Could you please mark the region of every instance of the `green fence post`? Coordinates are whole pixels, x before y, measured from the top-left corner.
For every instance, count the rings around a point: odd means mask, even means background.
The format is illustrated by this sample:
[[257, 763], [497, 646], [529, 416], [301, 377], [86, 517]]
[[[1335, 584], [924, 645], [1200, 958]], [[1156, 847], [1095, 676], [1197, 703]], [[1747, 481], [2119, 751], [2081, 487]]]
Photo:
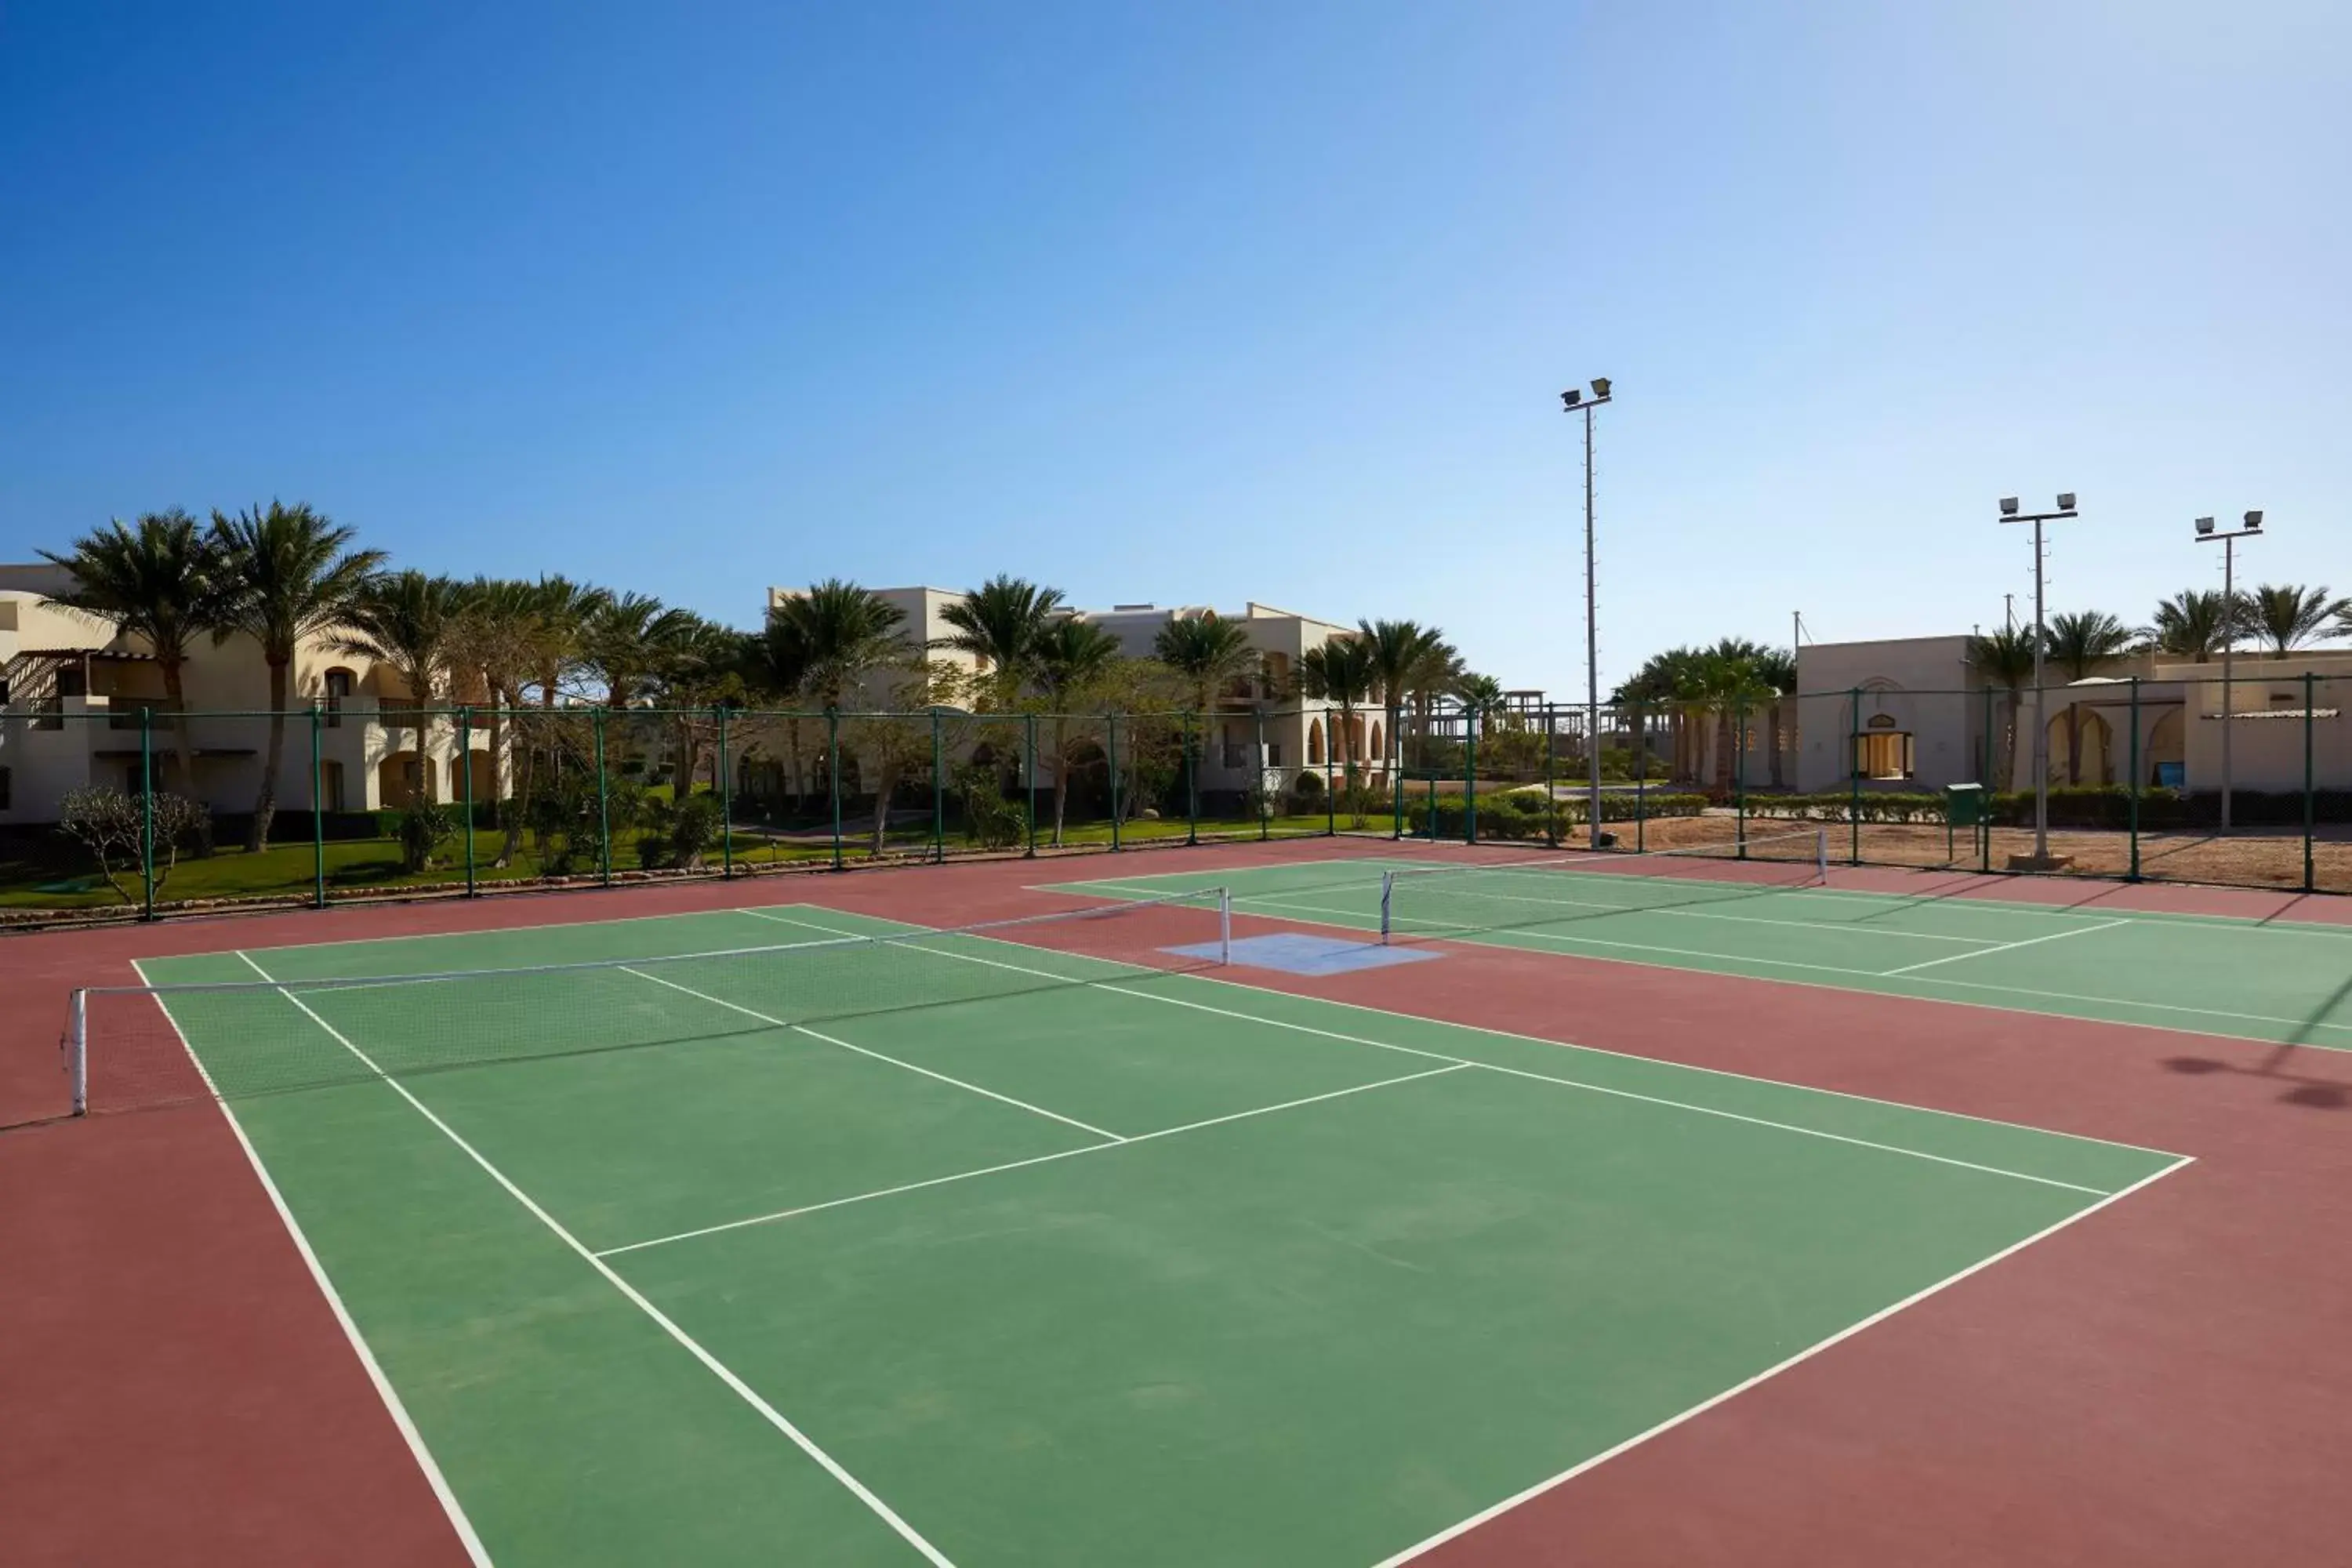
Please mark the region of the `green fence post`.
[[1107, 763], [1109, 774], [1111, 829], [1111, 850], [1118, 853], [1122, 847], [1121, 807], [1122, 804], [1121, 775], [1118, 752], [1118, 727], [1117, 711], [1110, 711], [1106, 714], [1108, 734]]
[[1438, 833], [1436, 781], [1433, 771], [1427, 773], [1425, 778], [1426, 826], [1426, 837], [1434, 843]]
[[2141, 880], [2141, 862], [2139, 835], [2140, 747], [2139, 676], [2132, 676], [2130, 679], [2129, 704], [2130, 742], [2128, 752], [2130, 773], [2127, 790], [2127, 812], [2129, 858], [2127, 881]]
[[1196, 846], [1198, 842], [1198, 807], [1196, 737], [1193, 732], [1194, 715], [1188, 712], [1183, 717], [1183, 751], [1185, 764], [1188, 817], [1187, 846]]
[[1850, 865], [1858, 866], [1860, 862], [1859, 839], [1862, 773], [1859, 750], [1860, 721], [1859, 706], [1861, 689], [1857, 687], [1850, 690], [1850, 732], [1847, 762], [1850, 778], [1849, 820], [1850, 824]]
[[827, 725], [827, 751], [832, 836], [832, 868], [836, 871], [844, 869], [843, 812], [838, 740], [839, 715], [836, 708], [829, 707], [825, 711]]
[[716, 759], [714, 782], [721, 814], [722, 852], [722, 879], [732, 879], [731, 828], [731, 774], [728, 743], [728, 709], [722, 704], [713, 704], [716, 731]]
[[322, 739], [322, 721], [320, 705], [314, 700], [310, 710], [310, 730], [311, 795], [313, 810], [314, 907], [324, 909], [327, 902], [326, 880], [324, 865]]
[[1337, 753], [1327, 732], [1324, 762], [1327, 806], [1327, 837], [1336, 835], [1336, 777], [1353, 775], [1353, 763], [1344, 774], [1335, 775], [1334, 767]]
[[154, 843], [153, 797], [154, 788], [152, 722], [152, 706], [142, 706], [141, 710], [142, 802], [142, 920], [154, 921]]
[[1645, 852], [1646, 805], [1645, 797], [1646, 777], [1650, 748], [1647, 733], [1648, 717], [1645, 713], [1635, 727], [1642, 739], [1637, 742], [1638, 752], [1636, 762], [1636, 853]]
[[458, 711], [457, 749], [457, 754], [462, 784], [461, 804], [465, 846], [466, 898], [478, 896], [475, 832], [475, 804], [470, 741], [471, 731], [471, 707], [461, 707]]
[[1032, 711], [1024, 716], [1026, 758], [1023, 784], [1024, 814], [1026, 824], [1026, 845], [1024, 858], [1034, 858], [1036, 852], [1036, 813], [1035, 809], [1036, 763], [1036, 715]]
[[1270, 817], [1267, 801], [1264, 800], [1265, 776], [1268, 771], [1264, 713], [1261, 710], [1255, 714], [1255, 755], [1254, 781], [1246, 795], [1257, 816], [1262, 843], [1270, 838]]
[[1731, 742], [1734, 752], [1735, 835], [1738, 858], [1747, 859], [1747, 826], [1744, 789], [1748, 726], [1746, 700], [1743, 696], [1736, 700]]
[[944, 788], [943, 747], [940, 710], [935, 706], [931, 709], [932, 773], [934, 804], [932, 843], [934, 864], [944, 862]]
[[1407, 796], [1405, 774], [1405, 748], [1402, 737], [1395, 731], [1401, 727], [1402, 711], [1402, 707], [1396, 710], [1391, 724], [1391, 740], [1396, 756], [1391, 785], [1393, 816], [1392, 839], [1399, 841], [1403, 837], [1407, 816]]
[[1990, 854], [1995, 796], [1999, 789], [1994, 763], [1997, 752], [1994, 738], [1993, 689], [1989, 685], [1984, 688], [1983, 760], [1982, 773], [1985, 795], [1978, 827], [1978, 836], [1980, 858], [1980, 874], [1990, 874]]
[[1465, 844], [1476, 844], [1476, 730], [1471, 717], [1465, 712]]
[[2305, 700], [2304, 725], [2304, 868], [2303, 890], [2307, 894], [2315, 890], [2315, 858], [2314, 842], [2315, 819], [2314, 731], [2315, 677], [2308, 669], [2303, 678]]
[[599, 822], [600, 884], [609, 888], [612, 879], [612, 864], [608, 781], [605, 760], [605, 726], [606, 710], [600, 707], [592, 710], [592, 718]]
[[[1556, 709], [1548, 703], [1544, 710], [1545, 747], [1545, 819], [1547, 846], [1555, 849], [1559, 847], [1555, 784], [1556, 761]], [[1590, 748], [1595, 744], [1594, 737], [1587, 735], [1586, 745]], [[1588, 756], [1588, 774], [1591, 758]]]

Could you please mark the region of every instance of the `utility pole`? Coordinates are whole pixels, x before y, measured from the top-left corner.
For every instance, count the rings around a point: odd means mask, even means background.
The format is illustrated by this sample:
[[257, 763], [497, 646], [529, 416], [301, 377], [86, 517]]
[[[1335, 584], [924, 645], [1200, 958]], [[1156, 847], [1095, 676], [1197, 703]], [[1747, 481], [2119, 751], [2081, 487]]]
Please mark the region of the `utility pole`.
[[1604, 377], [1591, 380], [1590, 398], [1575, 388], [1560, 394], [1565, 413], [1582, 412], [1584, 419], [1584, 515], [1588, 682], [1586, 737], [1589, 768], [1588, 808], [1589, 848], [1597, 851], [1601, 847], [1601, 774], [1598, 690], [1593, 465], [1593, 410], [1612, 399], [1611, 380]]
[[2021, 515], [2017, 497], [2002, 498], [1999, 504], [2002, 522], [2031, 522], [2033, 528], [2034, 566], [2034, 638], [2033, 642], [2035, 817], [2034, 869], [2049, 869], [2048, 830], [2048, 784], [2049, 767], [2044, 665], [2046, 645], [2044, 523], [2077, 517], [2076, 496], [2071, 491], [2056, 496], [2057, 510]]
[[2234, 543], [2238, 539], [2261, 536], [2263, 513], [2258, 510], [2245, 511], [2242, 529], [2227, 533], [2215, 533], [2215, 520], [2209, 516], [2195, 520], [2196, 535], [2200, 542], [2218, 540], [2224, 544], [2225, 573], [2221, 699], [2221, 831], [2227, 833], [2232, 827], [2232, 680], [2235, 624], [2238, 618], [2238, 605], [2234, 595]]

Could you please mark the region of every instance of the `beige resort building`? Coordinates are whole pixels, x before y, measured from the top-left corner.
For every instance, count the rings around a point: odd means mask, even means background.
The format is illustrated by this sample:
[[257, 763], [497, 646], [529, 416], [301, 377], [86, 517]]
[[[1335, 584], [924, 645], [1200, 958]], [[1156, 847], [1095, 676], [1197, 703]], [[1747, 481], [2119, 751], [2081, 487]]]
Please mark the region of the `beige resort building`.
[[[55, 822], [65, 794], [89, 784], [110, 785], [136, 794], [141, 786], [141, 708], [151, 708], [158, 788], [194, 795], [218, 814], [250, 812], [257, 794], [268, 736], [268, 672], [257, 643], [240, 634], [219, 645], [200, 638], [183, 671], [194, 778], [192, 789], [181, 782], [162, 675], [150, 648], [105, 622], [44, 603], [70, 584], [64, 569], [43, 564], [0, 566], [0, 826]], [[288, 684], [292, 706], [320, 710], [317, 801], [308, 723], [290, 720], [275, 798], [283, 811], [360, 812], [408, 805], [419, 783], [413, 700], [393, 669], [331, 650], [321, 637], [299, 647]], [[436, 798], [446, 803], [465, 795], [456, 734], [444, 724], [427, 749]], [[497, 779], [486, 733], [477, 732], [469, 754], [476, 799], [495, 798]]]

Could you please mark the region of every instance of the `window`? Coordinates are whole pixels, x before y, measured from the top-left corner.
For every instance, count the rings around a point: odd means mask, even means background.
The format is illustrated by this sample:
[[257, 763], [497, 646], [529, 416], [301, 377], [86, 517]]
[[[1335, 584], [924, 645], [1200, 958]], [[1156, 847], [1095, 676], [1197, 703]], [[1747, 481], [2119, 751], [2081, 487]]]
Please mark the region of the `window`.
[[1915, 766], [1914, 737], [1910, 732], [1877, 731], [1856, 737], [1856, 771], [1863, 778], [1879, 780], [1900, 780], [1913, 778]]
[[343, 701], [353, 692], [354, 674], [349, 668], [337, 668], [327, 670], [324, 679], [324, 692], [325, 725], [330, 728], [340, 727]]
[[1265, 766], [1269, 768], [1280, 768], [1283, 764], [1282, 747], [1280, 742], [1267, 742], [1266, 749]]

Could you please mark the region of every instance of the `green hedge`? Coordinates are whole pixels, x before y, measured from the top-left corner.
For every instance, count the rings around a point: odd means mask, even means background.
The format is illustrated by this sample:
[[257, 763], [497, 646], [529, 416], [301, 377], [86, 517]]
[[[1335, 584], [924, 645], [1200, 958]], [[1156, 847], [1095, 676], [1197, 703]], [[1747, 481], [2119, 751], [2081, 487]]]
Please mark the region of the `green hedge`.
[[[2130, 826], [2133, 815], [2130, 791], [2120, 785], [2053, 786], [2049, 792], [2049, 821], [2053, 827], [2122, 831]], [[2138, 793], [2137, 821], [2144, 831], [2218, 826], [2221, 808], [2219, 792], [2187, 793], [2152, 786]], [[1859, 795], [1860, 819], [1865, 823], [1914, 823], [1941, 826], [1946, 818], [1945, 797], [1938, 793], [1864, 791]], [[1746, 806], [1750, 816], [1844, 822], [1854, 799], [1846, 792], [1823, 792], [1809, 795], [1749, 795]], [[2237, 790], [2233, 795], [2233, 822], [2245, 826], [2296, 826], [2305, 820], [2305, 798], [2302, 793]], [[2031, 791], [1995, 791], [1990, 802], [1993, 823], [2006, 826], [2032, 826], [2036, 799]], [[2352, 790], [2325, 789], [2315, 792], [2311, 804], [2315, 819], [2326, 823], [2352, 822]]]
[[[1567, 837], [1588, 818], [1583, 796], [1553, 800], [1548, 818], [1545, 799], [1539, 791], [1508, 791], [1476, 796], [1476, 822], [1479, 837], [1500, 840], [1545, 839], [1555, 834]], [[1603, 822], [1633, 822], [1638, 815], [1650, 819], [1700, 816], [1707, 807], [1705, 795], [1647, 793], [1638, 801], [1631, 792], [1605, 791], [1601, 795]], [[1436, 837], [1461, 837], [1465, 833], [1466, 803], [1463, 795], [1436, 796]], [[1407, 797], [1407, 831], [1427, 836], [1432, 803], [1428, 796]]]

